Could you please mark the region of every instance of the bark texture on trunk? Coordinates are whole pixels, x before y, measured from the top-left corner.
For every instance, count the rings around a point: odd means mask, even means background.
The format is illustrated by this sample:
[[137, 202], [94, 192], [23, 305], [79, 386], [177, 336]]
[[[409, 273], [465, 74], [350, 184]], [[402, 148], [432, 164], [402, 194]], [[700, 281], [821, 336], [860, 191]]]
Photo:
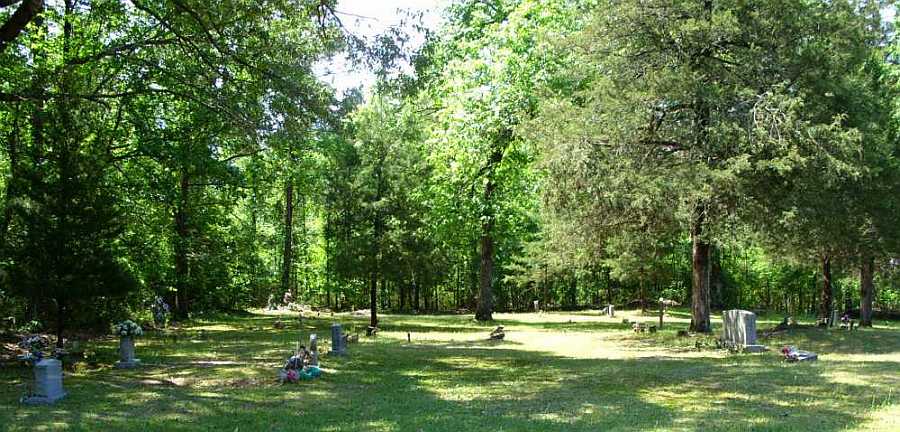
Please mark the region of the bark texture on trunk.
[[863, 256], [860, 271], [860, 327], [872, 327], [873, 302], [874, 296], [874, 258], [871, 256]]
[[498, 145], [495, 145], [486, 169], [487, 173], [483, 197], [485, 210], [482, 215], [482, 230], [480, 242], [480, 269], [478, 302], [475, 316], [476, 320], [483, 321], [492, 320], [493, 304], [493, 292], [492, 288], [494, 265], [494, 241], [493, 237], [494, 213], [492, 207], [496, 185], [493, 178], [493, 170], [502, 161], [503, 153], [503, 148]]
[[692, 249], [692, 317], [690, 329], [695, 332], [702, 333], [711, 332], [709, 302], [709, 265], [710, 245], [702, 238], [704, 215], [705, 209], [701, 206], [697, 207], [691, 229]]
[[823, 282], [822, 287], [820, 303], [819, 314], [820, 318], [830, 319], [833, 306], [832, 279], [831, 270], [831, 257], [826, 255], [822, 259]]

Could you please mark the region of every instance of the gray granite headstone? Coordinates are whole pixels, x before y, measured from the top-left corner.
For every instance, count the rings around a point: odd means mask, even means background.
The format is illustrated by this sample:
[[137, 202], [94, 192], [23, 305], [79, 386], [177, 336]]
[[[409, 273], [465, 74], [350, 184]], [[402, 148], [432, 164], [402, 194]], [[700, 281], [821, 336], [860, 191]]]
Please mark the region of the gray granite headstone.
[[134, 339], [130, 337], [122, 337], [120, 340], [120, 345], [119, 349], [120, 359], [116, 364], [116, 368], [134, 368], [140, 365], [140, 360], [135, 357], [135, 352]]
[[338, 355], [346, 355], [346, 347], [343, 336], [342, 326], [336, 323], [331, 326], [331, 340], [332, 346], [331, 353]]
[[44, 359], [34, 365], [33, 369], [34, 377], [34, 387], [32, 394], [23, 399], [23, 402], [27, 404], [51, 404], [65, 397], [66, 393], [63, 388], [63, 381], [62, 365], [60, 361], [56, 359]]
[[749, 352], [760, 352], [765, 350], [764, 346], [756, 344], [756, 315], [751, 312], [743, 310], [728, 310], [723, 312], [723, 339], [727, 345]]
[[835, 310], [832, 310], [831, 319], [828, 326], [832, 327], [837, 326], [840, 321], [839, 313], [837, 309], [833, 309]]

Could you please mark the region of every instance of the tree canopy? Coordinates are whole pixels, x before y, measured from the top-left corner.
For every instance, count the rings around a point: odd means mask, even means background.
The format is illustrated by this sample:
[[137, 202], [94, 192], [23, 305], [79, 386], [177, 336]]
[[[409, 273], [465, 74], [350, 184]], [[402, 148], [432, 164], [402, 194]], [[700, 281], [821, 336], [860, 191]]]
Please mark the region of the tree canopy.
[[[333, 0], [200, 1], [23, 0], [0, 2], [0, 137], [0, 312], [54, 325], [59, 336], [75, 326], [104, 326], [111, 320], [144, 314], [157, 295], [167, 300], [180, 318], [289, 300], [335, 310], [368, 309], [371, 327], [378, 327], [378, 310], [467, 312], [486, 322], [495, 311], [531, 309], [536, 299], [545, 308], [582, 308], [609, 303], [647, 308], [658, 297], [692, 305], [692, 331], [710, 332], [710, 310], [729, 307], [764, 308], [797, 314], [860, 309], [863, 324], [871, 324], [873, 310], [900, 310], [900, 229], [895, 219], [900, 205], [898, 45], [881, 1], [595, 0], [459, 0], [445, 8], [441, 25], [424, 33], [425, 43], [413, 48], [407, 26], [367, 40], [344, 28], [339, 3]], [[316, 67], [344, 55], [377, 77], [375, 86], [340, 92], [326, 83]]]

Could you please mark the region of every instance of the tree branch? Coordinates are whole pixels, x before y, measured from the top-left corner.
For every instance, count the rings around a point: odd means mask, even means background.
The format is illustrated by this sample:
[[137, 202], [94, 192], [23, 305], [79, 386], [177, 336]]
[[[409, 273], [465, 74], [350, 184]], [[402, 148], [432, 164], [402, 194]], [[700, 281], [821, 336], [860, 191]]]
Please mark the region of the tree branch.
[[[43, 0], [23, 0], [17, 9], [0, 28], [0, 53], [2, 53], [9, 44], [15, 40], [24, 29], [43, 9], [44, 4]], [[1, 0], [10, 3], [2, 6], [8, 6], [14, 3], [15, 0]]]

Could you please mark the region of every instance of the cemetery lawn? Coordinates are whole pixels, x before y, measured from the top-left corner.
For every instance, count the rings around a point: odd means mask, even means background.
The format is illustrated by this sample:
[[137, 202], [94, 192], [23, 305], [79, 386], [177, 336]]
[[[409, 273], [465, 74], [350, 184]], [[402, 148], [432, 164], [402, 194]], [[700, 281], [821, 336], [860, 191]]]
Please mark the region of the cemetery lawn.
[[[323, 355], [324, 377], [294, 385], [277, 385], [276, 372], [300, 335], [306, 341], [310, 332], [318, 332], [323, 349], [329, 346], [329, 326], [334, 319], [352, 331], [364, 329], [366, 318], [344, 314], [296, 321], [296, 314], [255, 314], [199, 319], [181, 327], [177, 341], [149, 334], [137, 341], [137, 355], [145, 365], [135, 370], [114, 370], [116, 341], [110, 338], [89, 344], [99, 364], [66, 373], [67, 399], [51, 407], [23, 406], [18, 401], [30, 376], [26, 368], [4, 367], [0, 372], [0, 430], [19, 430], [324, 431], [538, 431], [555, 430], [598, 431], [747, 431], [900, 431], [900, 323], [878, 322], [876, 328], [852, 332], [809, 328], [759, 340], [773, 350], [764, 354], [737, 355], [695, 346], [713, 341], [707, 337], [677, 338], [674, 330], [688, 327], [685, 311], [673, 311], [663, 332], [636, 334], [620, 318], [653, 322], [657, 319], [631, 311], [619, 312], [614, 320], [594, 312], [495, 315], [496, 322], [505, 326], [508, 337], [502, 341], [487, 341], [492, 325], [474, 323], [469, 316], [428, 316], [382, 315], [382, 332], [375, 338], [360, 337], [346, 358]], [[784, 364], [776, 350], [784, 343], [819, 353], [818, 363]], [[760, 331], [775, 325], [781, 318], [772, 315], [757, 322]], [[278, 318], [288, 325], [283, 331], [272, 328]]]

